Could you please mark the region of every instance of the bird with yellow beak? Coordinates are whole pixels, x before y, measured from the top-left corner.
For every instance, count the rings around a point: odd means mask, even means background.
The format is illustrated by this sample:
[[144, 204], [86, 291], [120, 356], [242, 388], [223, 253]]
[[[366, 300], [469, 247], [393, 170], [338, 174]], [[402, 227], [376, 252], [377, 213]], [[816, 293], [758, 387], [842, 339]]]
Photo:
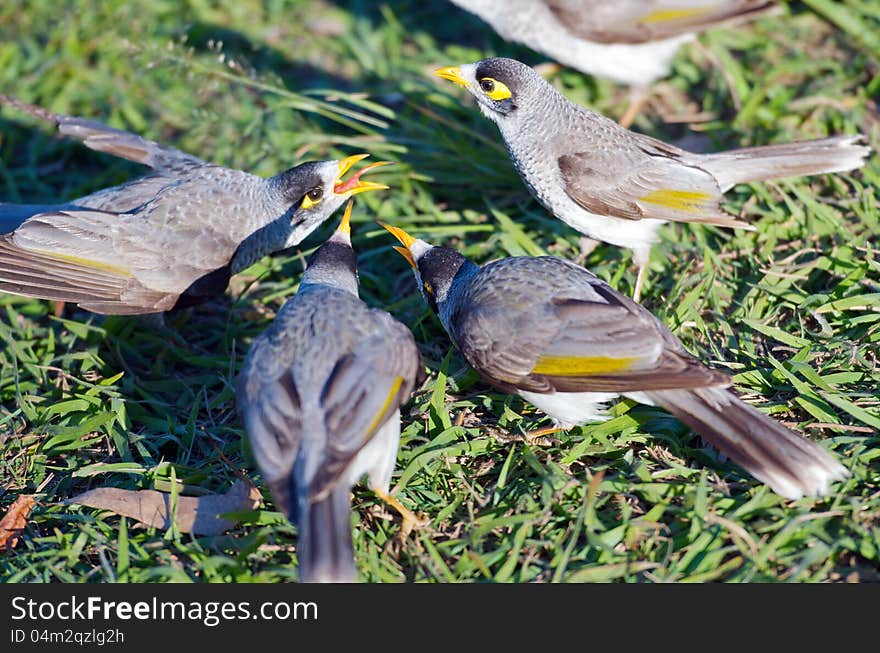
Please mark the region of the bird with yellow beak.
[[861, 144], [862, 135], [843, 136], [700, 155], [629, 130], [598, 113], [571, 102], [530, 67], [514, 59], [494, 58], [463, 65], [441, 68], [435, 74], [462, 87], [474, 96], [482, 113], [498, 126], [513, 163], [528, 189], [551, 214], [589, 238], [630, 249], [639, 271], [632, 297], [638, 301], [645, 278], [651, 248], [658, 238], [658, 228], [667, 221], [687, 222], [753, 230], [752, 226], [720, 208], [723, 195], [736, 184], [806, 175], [853, 170], [862, 166], [871, 149]]
[[407, 401], [423, 370], [419, 352], [409, 329], [382, 310], [368, 307], [358, 296], [357, 258], [350, 241], [349, 222], [351, 202], [336, 233], [312, 255], [295, 296], [286, 302], [269, 328], [253, 342], [239, 377], [237, 397], [253, 454], [278, 506], [298, 528], [297, 557], [302, 582], [353, 582], [357, 578], [351, 534], [350, 488], [366, 474], [371, 489], [403, 515], [403, 534], [419, 520], [388, 492], [396, 460], [400, 431], [400, 406]]
[[1, 101], [54, 124], [60, 133], [80, 139], [88, 147], [152, 167], [151, 174], [59, 205], [30, 205], [0, 204], [0, 220], [9, 232], [0, 235], [0, 292], [74, 303], [92, 312], [110, 314], [147, 314], [199, 303], [224, 292], [231, 277], [267, 254], [298, 244], [345, 202], [355, 194], [389, 188], [383, 184], [361, 180], [362, 175], [387, 163], [379, 162], [364, 167], [346, 181], [342, 177], [368, 154], [356, 154], [340, 160], [305, 162], [269, 178], [209, 163], [175, 149], [93, 121], [61, 115], [16, 100], [0, 97]]
[[394, 226], [382, 225], [402, 243], [395, 248], [412, 267], [422, 295], [465, 360], [493, 387], [519, 395], [554, 419], [554, 431], [606, 418], [605, 404], [621, 395], [645, 404], [658, 405], [677, 417], [753, 476], [769, 485], [778, 494], [789, 499], [830, 493], [832, 482], [846, 478], [849, 472], [819, 445], [788, 429], [739, 399], [731, 389], [730, 376], [701, 364], [655, 316], [582, 267], [556, 257], [510, 257], [479, 266], [452, 249], [434, 246]]

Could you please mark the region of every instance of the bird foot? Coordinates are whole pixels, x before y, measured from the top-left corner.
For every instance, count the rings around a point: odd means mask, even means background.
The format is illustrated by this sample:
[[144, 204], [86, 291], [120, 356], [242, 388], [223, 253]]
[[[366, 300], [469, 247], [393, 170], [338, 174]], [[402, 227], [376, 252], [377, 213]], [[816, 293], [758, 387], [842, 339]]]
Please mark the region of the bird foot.
[[399, 513], [402, 519], [400, 531], [395, 539], [398, 540], [400, 545], [404, 544], [414, 529], [426, 527], [430, 521], [428, 516], [423, 513], [416, 514], [408, 509], [397, 499], [385, 491], [373, 488], [374, 493], [387, 504]]
[[526, 443], [532, 446], [550, 446], [561, 443], [559, 439], [548, 437], [548, 436], [565, 430], [561, 427], [557, 426], [549, 426], [530, 431], [525, 433], [524, 438]]

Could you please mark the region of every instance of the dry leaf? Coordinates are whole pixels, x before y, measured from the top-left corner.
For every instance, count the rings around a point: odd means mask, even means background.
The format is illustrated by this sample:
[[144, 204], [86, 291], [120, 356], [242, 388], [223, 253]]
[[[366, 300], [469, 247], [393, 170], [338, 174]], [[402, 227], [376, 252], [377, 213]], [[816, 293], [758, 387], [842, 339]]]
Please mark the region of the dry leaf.
[[[205, 495], [198, 497], [178, 496], [176, 502], [175, 523], [179, 531], [201, 535], [218, 535], [234, 527], [236, 522], [218, 516], [225, 513], [253, 510], [259, 506], [260, 492], [249, 482], [238, 478], [226, 494]], [[171, 494], [152, 490], [129, 490], [106, 487], [88, 491], [65, 501], [66, 505], [74, 503], [96, 508], [110, 510], [118, 514], [129, 517], [153, 527], [165, 529], [170, 528]]]
[[19, 495], [10, 507], [7, 512], [0, 521], [0, 552], [8, 551], [15, 547], [18, 541], [19, 537], [26, 525], [28, 516], [36, 503], [32, 495]]

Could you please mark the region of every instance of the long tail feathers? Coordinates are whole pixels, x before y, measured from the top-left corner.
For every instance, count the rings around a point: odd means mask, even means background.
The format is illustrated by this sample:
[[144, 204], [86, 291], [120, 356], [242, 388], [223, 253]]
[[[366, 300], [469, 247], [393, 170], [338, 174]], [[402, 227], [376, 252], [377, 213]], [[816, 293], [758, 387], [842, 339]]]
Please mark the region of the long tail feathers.
[[170, 146], [164, 146], [135, 134], [113, 128], [98, 122], [82, 118], [55, 113], [49, 110], [6, 95], [0, 95], [0, 105], [11, 106], [30, 115], [54, 125], [60, 134], [77, 139], [89, 148], [158, 169], [184, 169], [195, 166], [203, 165], [204, 161]]
[[312, 502], [301, 510], [297, 524], [299, 533], [298, 546], [298, 556], [300, 568], [300, 581], [307, 582], [351, 583], [357, 580], [351, 531], [351, 509], [349, 495], [350, 491], [345, 483], [340, 483], [331, 493], [321, 500]]
[[817, 174], [848, 171], [861, 167], [872, 150], [869, 146], [860, 144], [863, 140], [863, 135], [830, 137], [823, 139], [740, 149], [701, 156], [696, 164], [709, 172], [715, 177], [724, 192], [736, 184]]
[[816, 444], [781, 425], [742, 401], [726, 388], [703, 388], [695, 390], [663, 390], [643, 393], [653, 401], [667, 410], [702, 436], [756, 478], [766, 483], [778, 494], [789, 499], [828, 494], [830, 482], [848, 477], [849, 472], [827, 452]]

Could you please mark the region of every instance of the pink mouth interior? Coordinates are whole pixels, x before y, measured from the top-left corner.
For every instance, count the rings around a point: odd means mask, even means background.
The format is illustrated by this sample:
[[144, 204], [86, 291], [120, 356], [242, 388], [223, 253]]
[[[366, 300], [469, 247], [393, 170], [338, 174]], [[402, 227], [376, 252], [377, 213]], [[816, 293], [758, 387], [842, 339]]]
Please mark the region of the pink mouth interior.
[[360, 177], [365, 173], [386, 164], [385, 162], [377, 162], [363, 168], [348, 180], [336, 185], [333, 190], [335, 194], [343, 194], [358, 187]]

